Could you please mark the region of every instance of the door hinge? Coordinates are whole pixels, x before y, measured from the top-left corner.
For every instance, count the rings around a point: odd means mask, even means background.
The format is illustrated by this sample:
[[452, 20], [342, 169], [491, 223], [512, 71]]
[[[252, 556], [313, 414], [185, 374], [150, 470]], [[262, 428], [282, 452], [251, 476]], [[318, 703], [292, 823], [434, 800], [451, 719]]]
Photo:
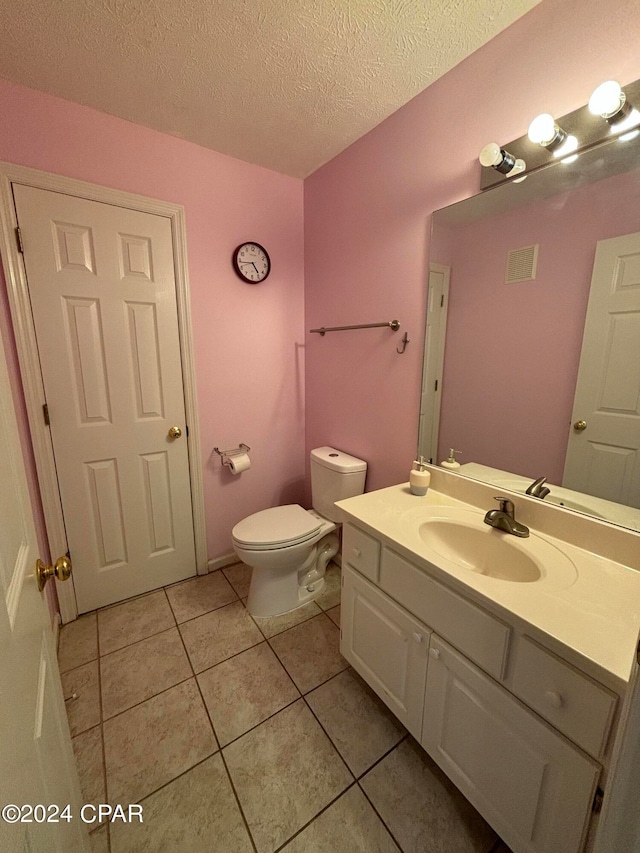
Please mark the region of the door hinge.
[[442, 294], [441, 297], [440, 307], [443, 307], [444, 305], [444, 294]]
[[22, 238], [21, 233], [21, 229], [18, 227], [16, 227], [15, 230], [16, 239], [18, 252], [24, 255], [24, 247]]
[[188, 439], [189, 435], [189, 427], [187, 424], [185, 427], [186, 432], [186, 436]]
[[438, 389], [438, 380], [435, 380], [434, 390], [437, 391]]
[[637, 659], [637, 662], [640, 666], [640, 640], [637, 647], [636, 655]]
[[595, 814], [599, 814], [602, 808], [604, 793], [602, 788], [598, 787], [594, 796], [592, 807], [592, 812]]
[[44, 422], [46, 426], [50, 426], [50, 419], [48, 407], [48, 404], [44, 403], [42, 407], [43, 411], [43, 414]]

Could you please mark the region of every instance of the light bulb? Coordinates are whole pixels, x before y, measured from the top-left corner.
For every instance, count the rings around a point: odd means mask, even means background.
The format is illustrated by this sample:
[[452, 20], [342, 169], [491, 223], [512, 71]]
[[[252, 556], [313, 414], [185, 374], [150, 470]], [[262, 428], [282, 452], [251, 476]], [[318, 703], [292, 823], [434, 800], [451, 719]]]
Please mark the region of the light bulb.
[[537, 115], [530, 124], [528, 130], [528, 138], [533, 142], [542, 145], [547, 144], [553, 140], [556, 134], [556, 125], [553, 116], [547, 113]]
[[603, 83], [595, 89], [590, 98], [588, 105], [590, 112], [595, 115], [599, 115], [605, 118], [615, 115], [621, 108], [625, 102], [626, 97], [620, 86], [616, 81], [611, 80]]
[[479, 158], [480, 163], [485, 167], [491, 167], [502, 174], [508, 176], [525, 170], [525, 162], [520, 159], [516, 159], [511, 153], [502, 148], [496, 143], [492, 142], [484, 146], [480, 153]]
[[493, 142], [484, 146], [480, 153], [479, 158], [480, 163], [485, 167], [496, 167], [501, 163], [503, 158], [500, 147], [497, 143]]
[[[492, 142], [484, 146], [480, 153], [479, 158], [480, 163], [485, 167], [491, 167], [502, 174], [508, 177], [524, 172], [526, 168], [526, 164], [524, 160], [520, 158], [516, 158], [509, 152], [502, 148], [496, 143]], [[524, 175], [513, 182], [515, 183], [520, 182], [528, 176]]]

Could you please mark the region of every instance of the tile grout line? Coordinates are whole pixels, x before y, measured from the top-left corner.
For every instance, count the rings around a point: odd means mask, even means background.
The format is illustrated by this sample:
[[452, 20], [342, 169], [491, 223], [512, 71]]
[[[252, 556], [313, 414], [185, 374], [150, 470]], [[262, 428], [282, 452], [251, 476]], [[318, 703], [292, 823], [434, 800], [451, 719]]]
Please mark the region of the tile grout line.
[[[215, 734], [215, 729], [213, 729], [213, 725], [209, 717], [207, 709], [205, 703], [205, 709], [214, 733], [214, 737], [216, 741], [217, 749], [203, 758], [198, 761], [190, 767], [181, 772], [171, 779], [149, 792], [144, 797], [139, 800], [139, 803], [142, 803], [150, 797], [155, 794], [162, 790], [171, 784], [175, 781], [188, 773], [196, 767], [202, 764], [213, 756], [220, 751], [218, 740]], [[195, 677], [188, 654], [183, 642], [183, 646], [187, 659], [188, 663], [191, 669], [191, 674], [188, 678], [184, 679], [177, 684], [164, 690], [157, 693], [153, 696], [148, 698], [154, 698], [159, 695], [166, 692], [179, 684], [182, 684], [189, 680], [193, 678], [196, 682], [197, 687], [197, 677]], [[135, 707], [139, 706], [150, 699], [146, 699], [141, 702], [131, 707]], [[114, 716], [121, 716], [119, 715], [126, 712], [123, 711]], [[203, 698], [201, 693], [199, 690], [201, 698]], [[116, 717], [111, 717], [110, 720]], [[165, 588], [162, 588], [164, 592]], [[172, 610], [172, 615], [174, 615]], [[125, 710], [130, 710], [129, 708]], [[171, 607], [170, 602], [169, 605]], [[203, 702], [204, 705], [204, 699]]]
[[[310, 711], [314, 719], [317, 719], [305, 698], [286, 667], [269, 641], [271, 638], [267, 637], [247, 609], [247, 613], [260, 632], [263, 638], [260, 642], [243, 650], [208, 668], [211, 669], [220, 664], [237, 656], [250, 649], [262, 644], [264, 642], [274, 655], [295, 689], [298, 693], [296, 699], [279, 709], [275, 712], [235, 738], [222, 746], [215, 729], [215, 726], [210, 714], [199, 684], [198, 677], [201, 673], [196, 674], [190, 658], [189, 660], [201, 697], [219, 746], [219, 752], [235, 797], [250, 838], [255, 851], [256, 847], [250, 829], [240, 802], [239, 797], [226, 761], [224, 753], [224, 749], [233, 743], [239, 740], [246, 735], [294, 704], [301, 700]], [[279, 850], [288, 843], [307, 826], [311, 823], [324, 811], [338, 799], [356, 783], [355, 776], [350, 769], [342, 756], [318, 719], [319, 725], [340, 760], [352, 779], [349, 785], [344, 789], [328, 804], [303, 827], [298, 830], [294, 835], [289, 838], [277, 849]], [[324, 682], [311, 689], [313, 690], [340, 674], [336, 673]], [[320, 609], [320, 612], [315, 614], [310, 618], [315, 618], [324, 613], [326, 616], [326, 611]], [[333, 620], [327, 617], [333, 626], [337, 628]], [[285, 629], [281, 634], [291, 629]], [[188, 657], [188, 652], [185, 645], [185, 650]], [[181, 634], [181, 638], [184, 645], [184, 640]], [[246, 605], [243, 604], [246, 611]], [[303, 620], [306, 622], [311, 620]], [[298, 626], [291, 626], [292, 628]]]
[[[100, 721], [100, 730], [102, 757], [102, 768], [105, 796], [105, 800], [109, 803], [109, 797], [106, 766], [106, 755], [104, 733], [104, 723], [102, 693], [101, 668], [100, 662], [101, 658], [100, 653], [100, 636], [97, 612], [96, 613], [96, 640], [98, 671], [98, 693]], [[107, 820], [106, 825], [107, 849], [111, 852], [110, 828]]]
[[[331, 737], [307, 700], [310, 694], [324, 685], [336, 678], [351, 667], [347, 660], [347, 667], [314, 687], [305, 693], [300, 694], [307, 707], [327, 738], [329, 742], [352, 777], [353, 781], [328, 804], [273, 853], [278, 853], [298, 835], [315, 821], [319, 816], [344, 795], [356, 784], [400, 851], [404, 850], [360, 785], [360, 780], [397, 748], [408, 737], [408, 733], [404, 734], [400, 740], [389, 749], [359, 776], [354, 773], [349, 766]], [[336, 629], [340, 632], [340, 628], [328, 615], [327, 610], [321, 609], [322, 612]], [[283, 661], [281, 661], [275, 649], [272, 649], [283, 667], [293, 682], [293, 678], [289, 674]], [[316, 614], [313, 619], [321, 614]]]
[[[362, 777], [367, 774], [363, 774], [363, 776], [358, 779], [356, 783], [369, 804], [384, 826], [401, 853], [405, 853], [404, 849], [387, 824], [378, 811], [374, 804], [361, 784]], [[399, 746], [399, 743], [395, 748]]]
[[197, 615], [181, 621], [178, 621], [174, 613], [174, 618], [176, 618], [176, 626], [188, 624], [216, 611], [232, 605], [238, 603], [240, 600], [234, 589], [234, 594], [236, 597], [232, 600], [211, 608]]
[[[177, 624], [178, 633], [182, 645], [186, 655], [187, 661], [191, 670], [191, 674], [186, 677], [181, 679], [173, 684], [121, 710], [107, 718], [105, 721], [110, 721], [156, 697], [161, 695], [193, 678], [197, 681], [198, 677], [218, 666], [239, 656], [245, 652], [262, 644], [265, 643], [271, 648], [267, 639], [262, 639], [240, 651], [234, 653], [228, 657], [224, 658], [216, 663], [207, 668], [196, 673], [195, 671], [183, 638], [178, 626]], [[302, 698], [302, 694], [299, 689], [278, 657], [278, 662], [282, 665], [286, 674], [300, 694], [294, 701], [297, 701], [298, 698]], [[174, 628], [170, 628], [158, 633], [150, 636], [159, 636], [160, 633], [166, 633]], [[110, 652], [103, 656], [106, 657], [116, 652]], [[128, 646], [122, 648], [129, 648], [137, 643], [133, 643]], [[138, 642], [142, 642], [145, 640], [135, 641]], [[273, 653], [277, 655], [272, 648]], [[116, 650], [121, 652], [121, 649]], [[334, 675], [329, 678], [335, 677]], [[315, 686], [312, 690], [316, 689]], [[316, 686], [321, 686], [320, 684]]]
[[[211, 758], [218, 752], [220, 752], [220, 748], [216, 734], [215, 735], [215, 728], [213, 733], [216, 741], [217, 749], [202, 758], [193, 765], [172, 778], [155, 788], [147, 794], [142, 797], [139, 802], [141, 803], [148, 799], [159, 791], [161, 791], [173, 782], [191, 772], [193, 768], [198, 766]], [[193, 667], [191, 667], [191, 662], [188, 654], [186, 648], [184, 650], [187, 657], [187, 660], [191, 669], [191, 675], [176, 684], [173, 684], [172, 687], [167, 687], [166, 689], [159, 692], [150, 697], [152, 700], [156, 696], [162, 695], [162, 693], [166, 693], [174, 687], [178, 687], [178, 684], [184, 684], [189, 681], [193, 678], [195, 680], [197, 687], [197, 679], [193, 672]], [[144, 703], [149, 701], [149, 699], [144, 699], [143, 701], [131, 706], [132, 708], [136, 708]], [[115, 716], [119, 716], [125, 713], [125, 711], [121, 711], [120, 714], [116, 714]], [[213, 730], [213, 724], [209, 718], [209, 722]], [[108, 718], [111, 720], [115, 719], [115, 717]], [[130, 708], [126, 708], [127, 711], [131, 710]], [[202, 698], [202, 693], [200, 693], [200, 697]], [[205, 712], [207, 709], [205, 703]], [[207, 711], [207, 718], [209, 716]], [[184, 643], [183, 646], [184, 649]]]
[[212, 729], [220, 757], [236, 802], [249, 839], [255, 853], [257, 853], [257, 848], [251, 832], [237, 792], [227, 765], [217, 733], [203, 694], [196, 674], [180, 631], [179, 633], [195, 682], [197, 688], [206, 714]]
[[[102, 698], [101, 659], [150, 638], [177, 628], [181, 644], [186, 656], [191, 674], [167, 688], [121, 711], [109, 718], [114, 719], [129, 710], [193, 678], [212, 729], [217, 746], [216, 750], [144, 796], [139, 802], [143, 802], [189, 772], [214, 756], [216, 751], [219, 752], [228, 780], [253, 849], [257, 853], [257, 849], [228, 766], [224, 754], [226, 748], [297, 702], [302, 699], [340, 759], [350, 776], [352, 781], [306, 823], [272, 852], [279, 853], [351, 789], [357, 786], [399, 849], [403, 849], [360, 784], [365, 776], [369, 773], [408, 738], [408, 734], [404, 734], [399, 741], [390, 748], [358, 776], [353, 772], [309, 703], [308, 696], [349, 669], [349, 665], [345, 658], [345, 668], [333, 674], [303, 694], [276, 651], [271, 644], [271, 640], [324, 614], [336, 629], [340, 631], [340, 626], [335, 623], [328, 614], [328, 610], [338, 607], [339, 603], [327, 609], [320, 608], [318, 613], [270, 637], [266, 636], [254, 618], [247, 612], [263, 639], [196, 673], [179, 626], [239, 601], [246, 610], [246, 605], [225, 574], [224, 576], [236, 595], [236, 601], [221, 605], [189, 619], [179, 624], [167, 592], [167, 587], [162, 588], [174, 621], [174, 625], [114, 650], [103, 655], [100, 654], [98, 621], [96, 612], [96, 629], [98, 636], [98, 681], [100, 712], [101, 738], [103, 763], [103, 776], [107, 798], [108, 794], [106, 775], [106, 759], [104, 741], [104, 714]], [[199, 676], [265, 642], [286, 674], [289, 680], [299, 695], [293, 700], [235, 738], [222, 746], [198, 680]], [[110, 836], [108, 824], [103, 824], [106, 828], [107, 845], [110, 851]], [[494, 853], [500, 841], [498, 837], [488, 853]], [[188, 581], [181, 581], [171, 587]], [[135, 598], [145, 597], [142, 595]]]
[[343, 791], [342, 791], [328, 803], [315, 815], [305, 824], [301, 827], [289, 838], [273, 851], [273, 853], [279, 853], [298, 836], [321, 816], [325, 812], [350, 790], [355, 786], [357, 786], [357, 780], [353, 779]]

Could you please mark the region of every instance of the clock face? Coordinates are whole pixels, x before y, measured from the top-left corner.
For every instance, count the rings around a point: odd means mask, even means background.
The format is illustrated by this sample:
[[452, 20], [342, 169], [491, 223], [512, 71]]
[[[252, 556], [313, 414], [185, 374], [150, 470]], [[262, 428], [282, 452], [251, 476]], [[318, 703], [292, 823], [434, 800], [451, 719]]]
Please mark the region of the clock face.
[[233, 265], [235, 270], [242, 280], [251, 283], [258, 283], [264, 281], [270, 273], [270, 259], [266, 250], [260, 245], [254, 242], [242, 243], [234, 252], [233, 257]]

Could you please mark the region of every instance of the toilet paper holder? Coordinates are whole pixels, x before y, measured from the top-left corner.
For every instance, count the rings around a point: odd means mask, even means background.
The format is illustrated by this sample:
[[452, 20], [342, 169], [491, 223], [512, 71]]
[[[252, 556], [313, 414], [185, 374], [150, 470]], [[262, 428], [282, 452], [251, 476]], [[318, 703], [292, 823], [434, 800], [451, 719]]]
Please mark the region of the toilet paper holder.
[[230, 466], [230, 461], [231, 457], [248, 452], [251, 448], [242, 442], [238, 447], [226, 450], [220, 450], [217, 446], [212, 449], [220, 456], [223, 465]]

